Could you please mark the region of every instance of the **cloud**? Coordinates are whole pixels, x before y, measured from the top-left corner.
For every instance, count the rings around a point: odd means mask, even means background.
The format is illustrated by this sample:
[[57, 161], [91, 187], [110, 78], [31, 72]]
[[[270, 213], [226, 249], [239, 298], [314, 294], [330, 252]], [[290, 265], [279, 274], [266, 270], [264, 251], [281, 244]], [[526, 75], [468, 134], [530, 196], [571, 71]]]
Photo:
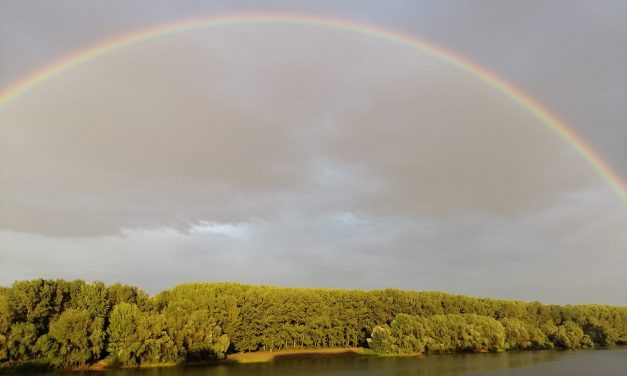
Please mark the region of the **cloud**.
[[0, 112], [3, 184], [0, 188], [1, 227], [8, 229], [66, 236], [116, 233], [121, 228], [176, 227], [199, 221], [240, 222], [254, 218], [271, 219], [286, 211], [304, 211], [314, 215], [335, 211], [362, 211], [375, 215], [452, 215], [477, 210], [515, 216], [547, 206], [563, 191], [586, 188], [599, 179], [566, 144], [528, 113], [477, 80], [422, 53], [358, 35], [286, 26], [243, 27], [185, 33], [124, 49], [77, 68], [41, 86]]
[[259, 220], [243, 223], [200, 222], [182, 230], [165, 227], [149, 229], [124, 229], [119, 234], [90, 237], [53, 237], [8, 231], [0, 232], [1, 259], [0, 267], [1, 283], [8, 284], [14, 280], [37, 277], [99, 279], [111, 282], [119, 280], [138, 284], [153, 293], [184, 281], [231, 281], [298, 286], [369, 288], [393, 287], [420, 290], [439, 290], [483, 296], [505, 297], [559, 303], [593, 302], [622, 304], [623, 293], [614, 287], [625, 282], [621, 269], [627, 259], [623, 251], [627, 245], [627, 237], [621, 229], [627, 225], [627, 216], [621, 208], [616, 208], [601, 190], [588, 191], [584, 200], [565, 198], [559, 205], [515, 220], [500, 216], [473, 214], [445, 220], [399, 216], [374, 216], [362, 213], [340, 212], [314, 216], [303, 213], [291, 213], [272, 221]]
[[247, 224], [219, 223], [211, 221], [201, 221], [198, 223], [190, 226], [189, 231], [192, 234], [215, 234], [222, 235], [233, 238], [239, 238], [247, 236], [249, 230]]

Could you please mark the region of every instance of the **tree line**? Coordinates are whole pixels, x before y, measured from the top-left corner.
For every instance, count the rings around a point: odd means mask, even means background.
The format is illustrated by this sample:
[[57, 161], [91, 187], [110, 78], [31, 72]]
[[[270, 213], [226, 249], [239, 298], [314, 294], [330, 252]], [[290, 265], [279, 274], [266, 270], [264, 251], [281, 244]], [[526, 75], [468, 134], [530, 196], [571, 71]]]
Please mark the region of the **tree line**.
[[425, 353], [493, 351], [546, 349], [557, 348], [567, 349], [605, 347], [618, 343], [625, 343], [625, 338], [609, 325], [595, 320], [587, 321], [582, 325], [570, 320], [557, 324], [551, 320], [539, 326], [514, 318], [504, 318], [497, 320], [491, 317], [472, 314], [448, 314], [426, 317], [398, 314], [390, 325], [375, 326], [368, 341], [369, 347], [377, 353], [410, 354]]
[[601, 305], [564, 306], [470, 297], [439, 292], [420, 292], [389, 289], [372, 291], [258, 286], [229, 283], [197, 283], [180, 285], [151, 296], [135, 286], [94, 282], [37, 279], [16, 282], [10, 287], [0, 288], [0, 363], [7, 365], [40, 362], [59, 368], [79, 367], [105, 360], [107, 364], [131, 365], [221, 359], [226, 353], [297, 348], [344, 347], [364, 346], [381, 353], [404, 353], [519, 350], [553, 348], [579, 348], [627, 344], [627, 308]]

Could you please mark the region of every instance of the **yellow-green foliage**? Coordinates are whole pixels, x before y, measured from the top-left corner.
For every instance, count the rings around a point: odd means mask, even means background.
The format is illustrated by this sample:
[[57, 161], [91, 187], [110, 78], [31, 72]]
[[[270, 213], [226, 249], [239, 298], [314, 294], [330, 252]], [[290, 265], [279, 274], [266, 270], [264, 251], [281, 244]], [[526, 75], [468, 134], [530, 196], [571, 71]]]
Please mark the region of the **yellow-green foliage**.
[[493, 351], [502, 351], [506, 349], [505, 341], [506, 334], [502, 324], [493, 318], [471, 314], [451, 314], [427, 316], [414, 316], [400, 313], [392, 322], [390, 328], [378, 326], [374, 328], [368, 343], [373, 351], [387, 353], [409, 354], [427, 352]]
[[233, 283], [201, 283], [180, 285], [151, 297], [137, 287], [118, 284], [106, 286], [101, 282], [38, 280], [15, 282], [10, 288], [0, 288], [0, 362], [46, 361], [57, 367], [80, 366], [106, 359], [111, 364], [139, 365], [224, 358], [227, 351], [259, 351], [368, 346], [380, 353], [408, 353], [464, 351], [499, 351], [508, 349], [573, 348], [627, 344], [627, 308], [597, 305], [563, 306], [479, 298], [435, 292], [402, 291], [389, 289], [368, 291], [355, 290], [289, 288], [244, 285]]

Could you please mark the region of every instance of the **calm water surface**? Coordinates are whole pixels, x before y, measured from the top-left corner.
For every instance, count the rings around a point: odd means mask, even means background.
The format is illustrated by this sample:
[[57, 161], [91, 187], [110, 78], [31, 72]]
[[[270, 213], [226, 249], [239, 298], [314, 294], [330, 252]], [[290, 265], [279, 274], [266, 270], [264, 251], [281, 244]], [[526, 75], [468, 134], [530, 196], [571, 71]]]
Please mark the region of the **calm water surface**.
[[[561, 352], [557, 351], [523, 352], [517, 353], [440, 355], [421, 357], [398, 358], [390, 357], [383, 358], [375, 357], [303, 359], [283, 359], [268, 363], [246, 364], [222, 364], [206, 366], [116, 370], [107, 371], [101, 374], [82, 373], [83, 376], [101, 375], [106, 376], [270, 376], [306, 375], [327, 376], [353, 375], [358, 376], [403, 376], [407, 375], [432, 376], [475, 376], [479, 375], [498, 376], [614, 376], [627, 376], [627, 349], [621, 349]], [[78, 376], [80, 373], [63, 374]]]

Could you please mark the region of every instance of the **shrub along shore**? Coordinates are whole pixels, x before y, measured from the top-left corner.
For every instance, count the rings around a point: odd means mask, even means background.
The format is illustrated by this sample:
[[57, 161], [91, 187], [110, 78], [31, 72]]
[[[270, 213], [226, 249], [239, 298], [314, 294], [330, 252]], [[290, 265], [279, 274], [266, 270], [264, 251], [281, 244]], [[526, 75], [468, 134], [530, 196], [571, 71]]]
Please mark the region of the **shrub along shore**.
[[[228, 354], [257, 352], [230, 356], [232, 360], [275, 359], [282, 355], [310, 354], [365, 354], [359, 347], [367, 347], [370, 354], [412, 354], [427, 353], [522, 350], [558, 348], [565, 349], [603, 347], [627, 344], [627, 307], [599, 305], [572, 305], [565, 306], [471, 297], [437, 292], [422, 292], [393, 290], [353, 290], [259, 286], [230, 283], [196, 283], [179, 285], [151, 297], [135, 286], [94, 282], [37, 279], [17, 282], [10, 287], [0, 287], [0, 365], [5, 367], [84, 368], [127, 366], [166, 365], [224, 359]], [[341, 347], [345, 350], [322, 350]]]

